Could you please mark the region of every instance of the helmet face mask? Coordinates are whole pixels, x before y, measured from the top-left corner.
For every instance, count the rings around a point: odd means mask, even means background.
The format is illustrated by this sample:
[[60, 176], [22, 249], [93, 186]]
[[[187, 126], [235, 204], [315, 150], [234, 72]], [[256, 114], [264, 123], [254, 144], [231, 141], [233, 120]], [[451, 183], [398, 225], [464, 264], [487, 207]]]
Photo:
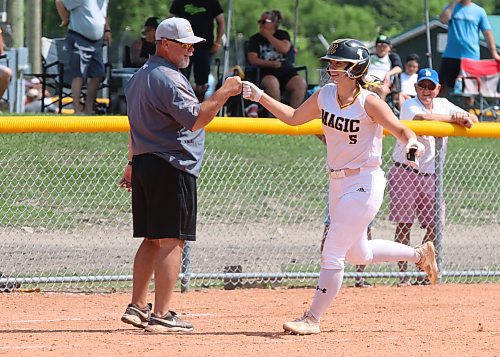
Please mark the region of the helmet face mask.
[[361, 77], [364, 75], [368, 68], [370, 61], [369, 51], [360, 41], [352, 39], [340, 39], [332, 42], [325, 56], [322, 57], [321, 60], [328, 61], [335, 61], [352, 63], [345, 70], [348, 77], [352, 79], [356, 79]]
[[[326, 71], [330, 78], [333, 80], [334, 79], [332, 77], [336, 74], [344, 75], [348, 75], [348, 69], [351, 65], [350, 63], [342, 61], [330, 60], [327, 68]], [[333, 81], [335, 82], [339, 79], [337, 77], [337, 79]]]

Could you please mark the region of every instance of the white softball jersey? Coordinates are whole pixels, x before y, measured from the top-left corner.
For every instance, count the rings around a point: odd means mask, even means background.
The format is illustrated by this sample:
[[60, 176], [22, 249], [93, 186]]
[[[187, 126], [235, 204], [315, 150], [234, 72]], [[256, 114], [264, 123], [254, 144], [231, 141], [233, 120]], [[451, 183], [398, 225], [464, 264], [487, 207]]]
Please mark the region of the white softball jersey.
[[345, 107], [341, 108], [337, 98], [337, 87], [335, 83], [330, 83], [321, 88], [318, 98], [318, 105], [321, 110], [323, 129], [327, 144], [327, 159], [328, 167], [332, 170], [336, 170], [348, 168], [353, 169], [364, 167], [378, 167], [381, 165], [382, 143], [383, 128], [372, 120], [367, 114], [364, 108], [364, 104], [367, 96], [376, 94], [365, 89], [361, 89], [359, 94], [352, 104]]

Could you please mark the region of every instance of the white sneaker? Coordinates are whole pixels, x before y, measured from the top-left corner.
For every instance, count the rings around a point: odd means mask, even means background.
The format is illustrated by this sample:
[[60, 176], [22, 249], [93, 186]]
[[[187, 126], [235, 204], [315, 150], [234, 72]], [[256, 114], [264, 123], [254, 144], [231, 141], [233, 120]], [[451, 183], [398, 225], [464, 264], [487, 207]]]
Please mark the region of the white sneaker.
[[284, 323], [283, 328], [286, 331], [294, 334], [301, 335], [318, 334], [321, 332], [319, 324], [319, 320], [313, 317], [309, 311], [306, 311], [302, 317], [297, 319], [293, 321]]
[[432, 242], [427, 242], [424, 244], [416, 247], [415, 249], [420, 256], [420, 260], [416, 263], [417, 267], [425, 271], [427, 274], [432, 285], [438, 283], [438, 269], [436, 259], [436, 255], [434, 245]]

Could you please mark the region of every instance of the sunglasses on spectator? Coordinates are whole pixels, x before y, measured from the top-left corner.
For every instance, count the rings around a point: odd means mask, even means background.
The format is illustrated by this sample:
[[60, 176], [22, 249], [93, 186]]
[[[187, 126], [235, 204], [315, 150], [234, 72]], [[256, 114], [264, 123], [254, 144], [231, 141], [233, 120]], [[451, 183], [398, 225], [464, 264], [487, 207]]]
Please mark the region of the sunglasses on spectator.
[[194, 47], [194, 44], [183, 43], [179, 41], [173, 39], [163, 38], [169, 41], [180, 44], [183, 49], [188, 50], [189, 50]]
[[259, 24], [272, 23], [272, 20], [270, 19], [262, 19], [257, 21]]
[[422, 83], [417, 83], [417, 85], [420, 89], [425, 90], [427, 90], [426, 89], [431, 91], [435, 89], [436, 89], [436, 84], [432, 83], [430, 83], [426, 85]]

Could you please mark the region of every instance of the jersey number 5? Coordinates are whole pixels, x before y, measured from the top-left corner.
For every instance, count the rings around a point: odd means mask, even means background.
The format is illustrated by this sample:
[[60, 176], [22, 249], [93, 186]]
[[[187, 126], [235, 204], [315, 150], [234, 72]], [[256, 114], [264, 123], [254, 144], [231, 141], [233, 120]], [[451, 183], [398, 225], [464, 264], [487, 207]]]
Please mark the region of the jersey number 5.
[[356, 144], [357, 142], [357, 135], [349, 135], [350, 142], [348, 143], [351, 144]]

